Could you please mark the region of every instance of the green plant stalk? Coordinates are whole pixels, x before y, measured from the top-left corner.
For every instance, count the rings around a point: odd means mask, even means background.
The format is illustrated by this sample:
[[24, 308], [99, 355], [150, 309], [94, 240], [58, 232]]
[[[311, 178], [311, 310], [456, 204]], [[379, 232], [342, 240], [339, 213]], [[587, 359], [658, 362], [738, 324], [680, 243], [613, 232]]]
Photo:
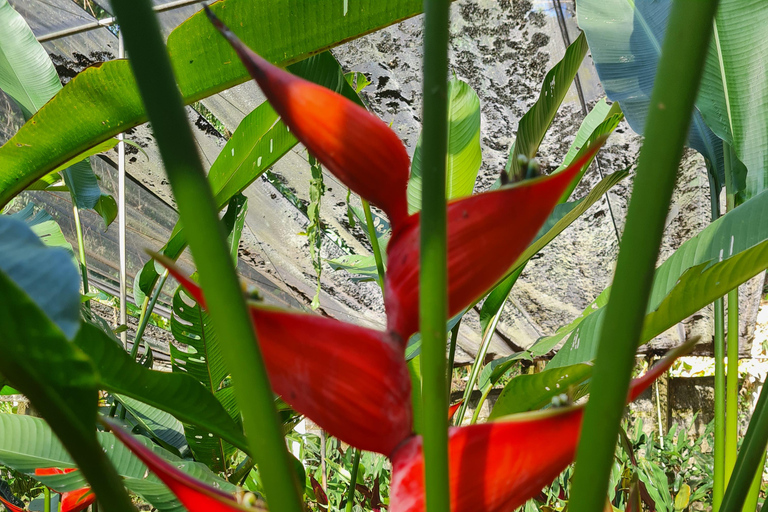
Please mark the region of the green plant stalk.
[[135, 360], [138, 354], [138, 349], [147, 325], [151, 317], [152, 312], [159, 298], [160, 294], [169, 274], [167, 270], [162, 274], [158, 283], [155, 287], [152, 295], [150, 299], [143, 301], [139, 323], [134, 340], [130, 355]]
[[490, 392], [493, 388], [493, 385], [489, 384], [482, 393], [472, 417], [470, 421], [470, 425], [474, 425], [477, 421], [482, 407], [488, 396]]
[[447, 384], [448, 399], [450, 404], [451, 387], [453, 376], [456, 346], [462, 318], [461, 317], [451, 331], [451, 337], [450, 342], [446, 375], [447, 381], [446, 386]]
[[[80, 220], [78, 207], [73, 204], [73, 215], [76, 229], [76, 233], [78, 245], [79, 260], [79, 266], [82, 278], [83, 288], [83, 294], [89, 294], [89, 282], [87, 272], [87, 267], [82, 226]], [[86, 308], [90, 309], [90, 300], [84, 303]]]
[[485, 358], [497, 325], [504, 308], [504, 303], [499, 309], [486, 329], [481, 345], [471, 368], [464, 394], [463, 401], [458, 410], [455, 419], [455, 425], [461, 425], [465, 416], [471, 396], [478, 378], [484, 365]]
[[727, 364], [725, 398], [725, 470], [724, 481], [727, 486], [737, 457], [738, 429], [738, 392], [739, 336], [738, 287], [727, 293], [728, 314], [727, 339]]
[[742, 512], [754, 512], [757, 508], [757, 504], [761, 488], [763, 472], [766, 459], [766, 453], [763, 451], [762, 459], [759, 463], [747, 496], [743, 505]]
[[[737, 457], [734, 469], [724, 496], [720, 510], [724, 512], [734, 512], [741, 511], [746, 498], [760, 463], [763, 460], [768, 442], [768, 386], [763, 385], [757, 404]], [[763, 509], [767, 508], [764, 503]]]
[[427, 512], [449, 512], [450, 506], [448, 459], [448, 433], [446, 375], [447, 270], [446, 189], [446, 164], [448, 129], [448, 81], [448, 47], [450, 0], [424, 0], [423, 120], [422, 145], [423, 178], [420, 240], [420, 330], [422, 337], [422, 352], [421, 359], [424, 423], [423, 444], [425, 471], [425, 499]]
[[236, 397], [244, 419], [244, 426], [262, 477], [270, 509], [281, 512], [302, 512], [303, 508], [297, 490], [296, 475], [289, 456], [274, 404], [272, 392], [252, 325], [210, 187], [204, 172], [171, 67], [155, 13], [149, 0], [117, 0], [112, 4], [124, 34], [126, 48], [137, 83], [158, 144], [183, 225], [196, 228], [187, 230], [187, 239], [197, 266], [213, 323], [222, 339], [221, 350], [232, 375]]
[[361, 455], [361, 451], [353, 447], [354, 451], [353, 465], [352, 467], [350, 479], [350, 485], [349, 489], [345, 508], [345, 512], [352, 512], [354, 504], [354, 500], [356, 489], [356, 483], [360, 460]]
[[48, 487], [44, 487], [44, 512], [51, 512], [51, 492], [49, 488]]
[[377, 236], [371, 209], [369, 202], [362, 198], [361, 199], [367, 226], [368, 237], [371, 244], [373, 253], [377, 268], [378, 276], [378, 283], [381, 289], [382, 297], [384, 297], [385, 289], [385, 272], [382, 255]]
[[[727, 364], [725, 398], [725, 443], [724, 482], [726, 486], [734, 467], [737, 454], [738, 432], [738, 377], [739, 341], [739, 312], [738, 287], [727, 293], [728, 314], [727, 323]], [[735, 206], [735, 192], [732, 180], [732, 175], [734, 153], [731, 145], [724, 141], [723, 146], [725, 164], [726, 206], [726, 211], [732, 211]]]
[[[714, 383], [715, 400], [714, 407], [714, 447], [713, 492], [713, 512], [718, 512], [725, 490], [725, 364], [724, 307], [723, 299], [719, 298], [713, 303], [714, 331], [713, 341], [715, 374]], [[713, 222], [720, 216], [719, 198], [716, 193], [717, 187], [712, 176], [712, 172], [708, 172], [710, 186], [711, 216]]]
[[639, 342], [666, 218], [701, 76], [718, 0], [678, 0], [673, 3], [651, 99], [645, 134], [646, 138], [641, 151], [624, 233], [621, 243], [612, 291], [605, 313], [591, 386], [591, 397], [586, 407], [577, 454], [570, 504], [571, 512], [591, 512], [603, 510], [622, 415], [624, 409], [637, 346]]

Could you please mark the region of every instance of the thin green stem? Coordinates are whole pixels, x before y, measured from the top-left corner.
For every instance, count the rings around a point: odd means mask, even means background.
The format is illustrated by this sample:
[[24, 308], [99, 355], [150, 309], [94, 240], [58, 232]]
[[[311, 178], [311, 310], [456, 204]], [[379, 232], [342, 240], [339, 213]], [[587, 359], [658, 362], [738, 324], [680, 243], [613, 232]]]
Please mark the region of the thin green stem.
[[51, 492], [49, 488], [48, 487], [44, 487], [44, 512], [51, 512]]
[[301, 512], [303, 508], [299, 497], [296, 475], [287, 450], [267, 374], [236, 273], [210, 186], [206, 178], [173, 74], [170, 62], [150, 0], [115, 0], [112, 4], [121, 26], [132, 69], [157, 141], [172, 190], [178, 205], [179, 213], [200, 277], [212, 321], [221, 339], [226, 341], [221, 347], [225, 362], [231, 372], [237, 401], [243, 416], [245, 430], [260, 470], [270, 509], [281, 512]]
[[[75, 223], [79, 257], [79, 266], [82, 278], [83, 289], [83, 293], [87, 295], [89, 292], [89, 283], [87, 271], [87, 266], [82, 226], [80, 220], [78, 207], [73, 204], [73, 217]], [[86, 301], [84, 306], [90, 310], [90, 301]]]
[[734, 512], [741, 511], [757, 470], [764, 456], [768, 442], [768, 386], [763, 385], [757, 404], [737, 457], [734, 469], [724, 496], [720, 511], [725, 512]]
[[461, 425], [467, 410], [471, 396], [478, 378], [484, 365], [486, 355], [504, 307], [505, 301], [499, 308], [486, 329], [481, 345], [471, 368], [464, 394], [463, 401], [458, 410], [455, 419], [455, 425]]
[[357, 474], [358, 474], [361, 452], [359, 449], [353, 448], [354, 450], [353, 466], [352, 467], [350, 479], [350, 485], [349, 489], [346, 503], [345, 512], [352, 512], [354, 501], [356, 489]]
[[738, 431], [738, 392], [739, 336], [739, 320], [738, 287], [727, 293], [728, 314], [727, 327], [727, 364], [725, 398], [726, 405], [725, 416], [725, 484], [727, 484], [733, 470], [737, 455]]
[[448, 47], [450, 0], [424, 0], [423, 120], [422, 147], [423, 175], [420, 258], [420, 329], [422, 337], [422, 355], [421, 360], [424, 421], [423, 445], [425, 464], [425, 495], [427, 512], [448, 512], [450, 507], [448, 460], [448, 434], [446, 372], [447, 270], [446, 189], [446, 163], [448, 128], [447, 112], [448, 74]]
[[[724, 308], [723, 298], [719, 298], [713, 303], [714, 331], [713, 341], [715, 374], [714, 383], [715, 400], [714, 407], [714, 457], [713, 480], [713, 512], [718, 512], [725, 489], [725, 363]], [[717, 186], [712, 172], [709, 172], [711, 221], [713, 222], [720, 217], [720, 207]]]
[[152, 296], [148, 301], [146, 298], [142, 306], [141, 315], [131, 351], [131, 357], [135, 360], [138, 354], [138, 349], [147, 325], [151, 317], [152, 312], [158, 300], [160, 294], [169, 274], [168, 270], [165, 270], [161, 277], [159, 282], [154, 288]]
[[[725, 429], [724, 482], [726, 486], [734, 467], [737, 454], [738, 432], [738, 369], [739, 347], [739, 318], [738, 287], [727, 293], [728, 314], [727, 321], [727, 364], [725, 398]], [[735, 207], [735, 193], [732, 173], [735, 166], [733, 164], [736, 156], [731, 145], [724, 141], [723, 146], [725, 166], [726, 210], [731, 212]]]
[[489, 383], [486, 387], [481, 396], [479, 400], [475, 410], [470, 421], [470, 425], [474, 425], [477, 421], [481, 410], [483, 405], [492, 389], [493, 389], [493, 385]]
[[367, 225], [368, 236], [370, 241], [377, 268], [378, 276], [378, 283], [382, 292], [382, 297], [384, 297], [385, 289], [385, 272], [384, 265], [373, 218], [370, 205], [365, 199], [361, 198], [361, 200]]
[[447, 383], [448, 399], [450, 404], [451, 385], [453, 378], [454, 363], [457, 340], [462, 318], [461, 317], [451, 330], [451, 337], [450, 341], [448, 359], [446, 376], [447, 378]]
[[591, 385], [592, 394], [585, 410], [581, 437], [578, 448], [570, 504], [571, 512], [593, 512], [603, 509], [623, 411], [649, 297], [666, 218], [701, 76], [717, 4], [717, 0], [675, 0], [672, 7], [651, 99], [645, 132], [645, 140], [640, 156], [610, 298], [606, 308]]

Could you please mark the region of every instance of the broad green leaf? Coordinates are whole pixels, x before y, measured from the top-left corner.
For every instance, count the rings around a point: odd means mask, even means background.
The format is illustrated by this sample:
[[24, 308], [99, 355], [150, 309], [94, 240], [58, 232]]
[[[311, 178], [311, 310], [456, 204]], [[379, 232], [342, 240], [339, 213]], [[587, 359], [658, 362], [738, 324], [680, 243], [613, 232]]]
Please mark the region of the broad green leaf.
[[360, 255], [353, 254], [349, 255], [344, 255], [334, 259], [326, 260], [334, 271], [340, 270], [344, 270], [351, 274], [351, 280], [358, 283], [374, 281], [378, 280], [378, 272], [374, 256], [372, 255]]
[[[222, 356], [217, 335], [210, 320], [208, 313], [203, 309], [179, 287], [173, 297], [173, 313], [171, 319], [171, 330], [179, 346], [171, 344], [171, 357], [174, 374], [185, 374], [199, 383], [221, 402], [222, 408], [232, 421], [239, 421], [239, 410], [229, 380], [229, 374]], [[223, 471], [227, 469], [229, 460], [234, 454], [234, 447], [217, 435], [211, 435], [211, 430], [187, 423], [184, 428], [187, 441], [196, 459], [206, 464], [215, 471]]]
[[[446, 160], [446, 199], [453, 199], [471, 195], [482, 161], [480, 138], [481, 117], [479, 96], [467, 83], [457, 79], [449, 81], [448, 102], [448, 152]], [[409, 213], [414, 213], [421, 210], [422, 177], [421, 164], [421, 137], [415, 149], [407, 191]]]
[[166, 449], [177, 455], [183, 456], [189, 449], [185, 436], [182, 423], [170, 414], [150, 406], [139, 401], [123, 395], [114, 395], [115, 399], [126, 408], [134, 421], [133, 423], [141, 427]]
[[512, 179], [521, 178], [522, 169], [518, 158], [522, 156], [530, 160], [536, 156], [539, 147], [574, 79], [588, 48], [584, 34], [580, 34], [578, 38], [568, 47], [562, 60], [555, 65], [545, 76], [541, 91], [538, 100], [528, 112], [520, 119], [516, 139], [506, 165], [506, 170]]
[[[698, 235], [682, 244], [656, 271], [641, 339], [645, 342], [694, 313], [714, 300], [768, 267], [768, 255], [765, 250], [768, 239], [768, 223], [754, 221], [768, 216], [768, 191], [765, 191], [713, 222]], [[607, 288], [584, 313], [566, 328], [561, 328], [554, 337], [545, 338], [536, 343], [550, 345], [568, 337], [566, 342], [547, 367], [554, 367], [588, 361], [595, 355], [597, 334], [601, 326], [605, 303], [610, 292]]]
[[[37, 40], [23, 18], [8, 4], [7, 0], [0, 0], [0, 88], [15, 100], [21, 107], [27, 121], [53, 97], [62, 89], [57, 72], [46, 51]], [[93, 208], [102, 194], [88, 160], [80, 160], [62, 171], [65, 182], [72, 195], [73, 203], [83, 209]], [[69, 124], [66, 119], [62, 119], [60, 129]], [[4, 169], [0, 174], [0, 188], [3, 184]]]
[[605, 177], [592, 189], [588, 195], [577, 201], [557, 205], [531, 244], [518, 259], [510, 273], [488, 296], [484, 302], [480, 314], [480, 319], [483, 331], [507, 298], [523, 267], [529, 259], [539, 252], [564, 230], [569, 226], [612, 187], [629, 174], [627, 170], [615, 172]]
[[33, 204], [29, 202], [22, 210], [8, 216], [25, 222], [47, 247], [59, 247], [65, 249], [74, 258], [74, 252], [72, 246], [65, 238], [60, 227], [50, 215], [42, 208], [35, 213]]
[[697, 104], [706, 122], [717, 135], [732, 145], [738, 157], [748, 170], [746, 182], [746, 198], [750, 197], [768, 188], [768, 125], [765, 121], [768, 117], [768, 75], [765, 71], [765, 63], [768, 59], [768, 32], [764, 29], [768, 24], [768, 3], [761, 0], [721, 0], [714, 25], [713, 40], [710, 45]]
[[[577, 132], [577, 139], [571, 147], [562, 164], [555, 172], [565, 169], [574, 160], [582, 157], [591, 146], [601, 138], [610, 135], [617, 127], [623, 118], [623, 114], [618, 103], [614, 103], [602, 122], [589, 133], [585, 142], [577, 149], [575, 144], [579, 143], [579, 135]], [[593, 156], [582, 168], [562, 195], [561, 202], [566, 202], [580, 182], [584, 174], [589, 167], [596, 156]], [[574, 152], [573, 156], [570, 152]]]
[[[0, 151], [0, 160], [4, 163], [0, 176], [0, 207], [23, 189], [67, 160], [95, 145], [147, 120], [128, 60], [114, 60], [88, 68], [75, 77], [54, 99], [43, 107]], [[394, 3], [366, 0], [351, 3], [341, 16], [337, 0], [283, 0], [259, 3], [256, 9], [252, 0], [225, 0], [210, 7], [226, 23], [233, 27], [241, 39], [266, 59], [281, 65], [291, 64], [321, 51], [420, 13], [423, 5], [420, 0], [402, 0]], [[186, 102], [191, 103], [246, 81], [250, 78], [232, 49], [211, 25], [202, 12], [198, 12], [170, 34], [167, 46], [179, 88]]]
[[[44, 421], [39, 418], [9, 414], [0, 414], [0, 463], [16, 470], [27, 474], [59, 492], [65, 492], [80, 489], [88, 485], [80, 471], [60, 475], [42, 476], [35, 476], [34, 471], [38, 468], [71, 468], [76, 467], [70, 456]], [[97, 438], [110, 460], [124, 480], [125, 487], [138, 494], [162, 512], [182, 512], [186, 510], [176, 499], [169, 489], [154, 475], [120, 442], [111, 433], [97, 432]], [[144, 444], [151, 447], [155, 452], [189, 475], [228, 492], [235, 492], [235, 487], [212, 473], [205, 465], [191, 461], [182, 460], [165, 450], [152, 444], [147, 438], [139, 437]]]
[[178, 419], [182, 421], [201, 425], [247, 452], [248, 445], [241, 428], [237, 425], [211, 393], [189, 376], [150, 370], [132, 360], [126, 352], [98, 327], [85, 322], [75, 340], [75, 344], [89, 356], [100, 373], [99, 387], [113, 393], [122, 394], [172, 414]]
[[[632, 129], [639, 134], [643, 134], [650, 101], [650, 97], [672, 0], [579, 0], [577, 7], [578, 25], [585, 33], [598, 75], [608, 98], [619, 103]], [[724, 165], [722, 140], [707, 126], [699, 110], [695, 108], [687, 144], [698, 151], [716, 170], [715, 178], [718, 189], [724, 185]]]
[[116, 202], [113, 196], [106, 194], [101, 194], [93, 208], [102, 218], [106, 230], [115, 219], [117, 217], [118, 207]]
[[119, 141], [115, 138], [111, 138], [93, 147], [81, 154], [61, 165], [28, 187], [27, 190], [44, 190], [62, 180], [60, 172], [73, 165], [91, 156], [108, 151], [116, 146]]
[[[5, 216], [0, 216], [0, 268], [50, 319], [69, 338], [73, 338], [79, 326], [80, 278], [70, 253], [58, 248], [47, 247], [23, 221]], [[2, 304], [10, 303], [13, 299], [0, 293], [3, 298]], [[40, 231], [52, 228], [51, 224], [46, 224]]]
[[592, 364], [580, 364], [561, 368], [550, 369], [530, 375], [522, 375], [515, 377], [504, 387], [491, 412], [489, 420], [496, 419], [507, 415], [539, 409], [551, 403], [553, 398], [563, 394], [567, 395], [570, 389], [584, 383], [592, 374]]
[[520, 352], [491, 361], [489, 364], [484, 366], [478, 378], [478, 388], [484, 391], [487, 386], [494, 386], [501, 378], [512, 366], [516, 362], [520, 360], [531, 360], [530, 354], [526, 352]]
[[[209, 181], [213, 190], [218, 208], [223, 208], [233, 196], [243, 190], [298, 143], [268, 103], [264, 102], [244, 118], [233, 134], [214, 163], [209, 173]], [[287, 67], [292, 73], [336, 91], [355, 101], [360, 101], [347, 82], [338, 63], [329, 52], [324, 52]], [[149, 294], [160, 276], [152, 259], [142, 269], [136, 279], [135, 293]], [[175, 260], [186, 247], [186, 241], [181, 226], [177, 224], [171, 238], [162, 250], [163, 255]]]

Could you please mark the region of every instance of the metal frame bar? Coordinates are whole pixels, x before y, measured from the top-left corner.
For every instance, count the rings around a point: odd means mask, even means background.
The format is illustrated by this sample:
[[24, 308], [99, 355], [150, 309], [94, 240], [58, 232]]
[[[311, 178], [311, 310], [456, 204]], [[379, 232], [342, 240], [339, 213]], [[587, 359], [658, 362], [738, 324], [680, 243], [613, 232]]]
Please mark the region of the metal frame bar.
[[[73, 35], [101, 28], [105, 28], [115, 24], [117, 19], [113, 16], [102, 19], [75, 27], [53, 32], [37, 37], [38, 42], [44, 42], [54, 40]], [[206, 0], [175, 0], [167, 3], [155, 6], [154, 11], [159, 13], [198, 3], [201, 3]]]

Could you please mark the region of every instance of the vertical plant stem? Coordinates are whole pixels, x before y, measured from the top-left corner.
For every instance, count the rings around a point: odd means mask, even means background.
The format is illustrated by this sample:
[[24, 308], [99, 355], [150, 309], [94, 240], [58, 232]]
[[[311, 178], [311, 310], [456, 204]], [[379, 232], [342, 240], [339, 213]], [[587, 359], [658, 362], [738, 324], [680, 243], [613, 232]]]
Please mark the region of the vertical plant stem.
[[222, 340], [221, 349], [226, 363], [231, 372], [237, 401], [243, 414], [245, 430], [260, 470], [270, 509], [281, 512], [302, 512], [303, 508], [297, 491], [298, 485], [274, 404], [273, 394], [233, 263], [211, 190], [203, 169], [172, 70], [155, 13], [149, 0], [115, 0], [112, 5], [121, 27], [130, 61], [165, 167], [192, 253], [199, 272], [202, 288], [207, 300], [211, 318]]
[[491, 390], [493, 389], [493, 385], [489, 383], [483, 391], [472, 417], [470, 421], [470, 425], [474, 425], [477, 421], [482, 407], [488, 396]]
[[[73, 217], [75, 223], [79, 257], [79, 265], [82, 278], [83, 288], [83, 294], [89, 294], [89, 282], [87, 272], [87, 267], [82, 226], [80, 220], [78, 207], [73, 204]], [[85, 307], [90, 309], [90, 301], [85, 301]]]
[[461, 425], [465, 416], [474, 387], [481, 372], [489, 346], [504, 307], [505, 301], [498, 310], [489, 324], [486, 330], [479, 350], [472, 365], [463, 397], [463, 401], [458, 410], [455, 419], [455, 425]]
[[145, 299], [142, 309], [138, 327], [136, 333], [131, 351], [131, 357], [135, 360], [138, 354], [138, 348], [143, 336], [145, 330], [163, 287], [169, 275], [168, 270], [165, 270], [161, 276], [159, 282], [155, 287], [151, 298], [148, 303]]
[[768, 441], [768, 386], [763, 385], [757, 404], [736, 460], [735, 466], [727, 487], [721, 506], [721, 512], [737, 512], [741, 510], [760, 463], [763, 459]]
[[[738, 430], [738, 368], [739, 346], [739, 318], [738, 287], [727, 293], [728, 314], [727, 323], [727, 364], [725, 398], [725, 435], [724, 482], [726, 486], [734, 467], [737, 454]], [[724, 142], [723, 147], [725, 166], [726, 210], [731, 212], [735, 206], [735, 188], [733, 182], [732, 172], [734, 168], [733, 161], [736, 157], [731, 145]]]
[[354, 448], [354, 453], [353, 464], [350, 479], [350, 485], [347, 498], [345, 510], [347, 512], [352, 512], [354, 501], [356, 489], [356, 483], [360, 460], [361, 454], [361, 450]]
[[450, 0], [424, 0], [424, 6], [423, 121], [422, 150], [423, 175], [420, 258], [420, 329], [422, 337], [422, 355], [421, 360], [424, 421], [423, 445], [425, 464], [425, 480], [426, 508], [428, 512], [448, 512], [450, 508], [448, 461], [448, 434], [446, 376], [447, 267], [446, 212], [446, 161], [448, 128], [447, 111], [448, 45]]
[[361, 200], [366, 220], [369, 240], [371, 244], [373, 253], [377, 268], [379, 285], [381, 289], [383, 298], [385, 291], [385, 272], [384, 265], [374, 223], [370, 205], [365, 199], [361, 198]]
[[462, 320], [461, 317], [451, 330], [451, 334], [446, 375], [447, 379], [446, 383], [449, 403], [450, 403], [451, 386], [453, 377], [454, 364], [456, 347], [458, 335]]
[[735, 464], [737, 453], [738, 431], [738, 388], [739, 334], [738, 287], [727, 293], [728, 313], [727, 344], [727, 364], [725, 398], [726, 405], [725, 418], [725, 474], [724, 481], [727, 485]]
[[[722, 298], [717, 298], [713, 304], [714, 328], [713, 340], [715, 373], [714, 388], [715, 395], [714, 412], [714, 443], [713, 512], [718, 512], [725, 490], [725, 360], [724, 311], [724, 303]], [[717, 188], [710, 172], [711, 217], [713, 222], [720, 216], [719, 199], [716, 194]]]
[[44, 512], [51, 512], [51, 492], [49, 488], [48, 487], [44, 487]]
[[637, 347], [646, 311], [665, 222], [700, 80], [717, 4], [717, 0], [677, 0], [673, 3], [653, 89], [645, 133], [646, 138], [641, 152], [610, 298], [606, 308], [591, 385], [591, 397], [586, 407], [577, 454], [570, 504], [571, 512], [592, 512], [604, 509], [608, 482]]
[[757, 504], [761, 488], [763, 473], [766, 460], [766, 453], [763, 451], [762, 459], [759, 463], [751, 485], [743, 506], [742, 508], [742, 512], [755, 512], [757, 508]]

